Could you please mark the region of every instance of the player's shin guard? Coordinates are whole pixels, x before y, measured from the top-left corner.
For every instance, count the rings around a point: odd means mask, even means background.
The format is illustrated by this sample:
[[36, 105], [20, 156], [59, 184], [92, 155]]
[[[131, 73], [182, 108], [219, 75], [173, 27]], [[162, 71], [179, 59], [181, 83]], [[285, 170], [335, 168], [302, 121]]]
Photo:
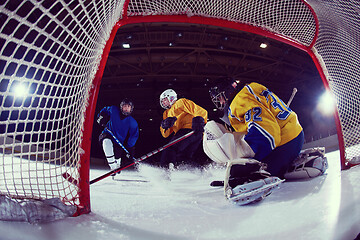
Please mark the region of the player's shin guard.
[[[104, 138], [102, 142], [103, 149], [109, 166], [111, 170], [113, 170], [119, 168], [121, 164], [121, 158], [119, 159], [115, 159], [115, 157], [113, 145], [112, 141], [108, 138]], [[112, 175], [115, 176], [115, 174]]]
[[316, 148], [312, 148], [306, 149], [301, 151], [299, 155], [294, 161], [287, 171], [284, 175], [285, 179], [293, 180], [294, 179], [307, 179], [316, 177], [321, 175], [325, 173], [326, 169], [328, 168], [328, 164], [327, 159], [325, 155], [325, 147], [318, 147]]

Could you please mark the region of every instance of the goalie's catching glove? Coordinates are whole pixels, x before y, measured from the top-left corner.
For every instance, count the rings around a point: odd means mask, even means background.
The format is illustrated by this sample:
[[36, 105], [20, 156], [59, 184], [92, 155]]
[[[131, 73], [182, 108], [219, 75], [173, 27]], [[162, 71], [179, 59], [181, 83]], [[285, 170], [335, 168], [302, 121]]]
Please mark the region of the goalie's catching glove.
[[196, 133], [203, 133], [204, 131], [205, 122], [203, 117], [199, 116], [192, 118], [192, 130]]
[[161, 126], [165, 131], [173, 126], [175, 122], [178, 119], [175, 117], [169, 117], [167, 118], [163, 120], [162, 119]]

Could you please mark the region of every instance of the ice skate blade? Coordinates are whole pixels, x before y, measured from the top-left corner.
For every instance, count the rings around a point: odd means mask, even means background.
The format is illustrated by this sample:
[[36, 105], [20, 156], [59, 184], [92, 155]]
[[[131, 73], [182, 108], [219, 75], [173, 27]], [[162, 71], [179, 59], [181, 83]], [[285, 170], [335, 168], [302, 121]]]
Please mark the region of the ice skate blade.
[[226, 194], [229, 201], [237, 205], [245, 205], [256, 202], [260, 201], [271, 194], [274, 190], [278, 189], [280, 184], [285, 181], [280, 179], [277, 177], [270, 177], [265, 179], [252, 182], [238, 186], [233, 189], [228, 189]]

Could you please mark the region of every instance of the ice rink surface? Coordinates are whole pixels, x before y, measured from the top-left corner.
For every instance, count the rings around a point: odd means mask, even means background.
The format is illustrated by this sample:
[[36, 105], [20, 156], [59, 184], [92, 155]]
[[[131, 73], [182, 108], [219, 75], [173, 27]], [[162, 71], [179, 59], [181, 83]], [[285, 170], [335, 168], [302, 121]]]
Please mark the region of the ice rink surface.
[[[210, 167], [203, 170], [176, 170], [172, 172], [168, 180], [162, 170], [141, 163], [139, 171], [124, 171], [116, 177], [116, 181], [109, 178], [100, 181], [91, 185], [91, 201], [92, 213], [45, 224], [32, 224], [20, 222], [0, 222], [0, 240], [96, 240], [111, 240], [122, 239], [126, 240], [199, 239], [229, 240], [234, 239], [275, 239], [348, 240], [355, 239], [360, 231], [360, 165], [340, 172], [339, 157], [339, 151], [327, 153], [329, 168], [325, 175], [308, 181], [284, 182], [281, 187], [264, 200], [255, 204], [244, 206], [237, 206], [230, 203], [225, 199], [222, 188], [210, 187], [209, 183], [214, 180], [223, 180], [225, 171], [221, 168]], [[90, 175], [91, 180], [107, 171], [107, 170], [92, 169]]]

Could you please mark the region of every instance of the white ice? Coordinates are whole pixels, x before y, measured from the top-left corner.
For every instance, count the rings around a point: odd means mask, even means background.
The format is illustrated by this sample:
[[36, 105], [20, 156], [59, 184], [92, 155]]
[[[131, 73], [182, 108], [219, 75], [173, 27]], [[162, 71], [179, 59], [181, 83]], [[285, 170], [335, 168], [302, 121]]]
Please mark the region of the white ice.
[[[142, 163], [139, 172], [131, 171], [124, 171], [115, 177], [118, 181], [107, 178], [91, 185], [91, 213], [45, 224], [33, 224], [21, 222], [0, 222], [0, 240], [83, 240], [151, 239], [155, 240], [168, 239], [212, 239], [216, 240], [247, 239], [289, 239], [294, 240], [301, 239], [352, 240], [360, 233], [360, 165], [347, 170], [340, 171], [339, 158], [339, 152], [335, 151], [327, 154], [329, 165], [326, 175], [307, 181], [286, 182], [282, 184], [280, 188], [264, 200], [255, 204], [244, 206], [236, 206], [228, 202], [223, 195], [223, 189], [210, 187], [209, 183], [213, 180], [222, 180], [224, 176], [224, 169], [218, 168], [209, 168], [205, 170], [179, 170], [171, 173], [171, 182], [164, 177], [164, 173], [160, 170]], [[100, 170], [92, 169], [90, 175], [92, 179], [106, 172], [106, 169]], [[119, 181], [123, 179], [129, 181]]]

